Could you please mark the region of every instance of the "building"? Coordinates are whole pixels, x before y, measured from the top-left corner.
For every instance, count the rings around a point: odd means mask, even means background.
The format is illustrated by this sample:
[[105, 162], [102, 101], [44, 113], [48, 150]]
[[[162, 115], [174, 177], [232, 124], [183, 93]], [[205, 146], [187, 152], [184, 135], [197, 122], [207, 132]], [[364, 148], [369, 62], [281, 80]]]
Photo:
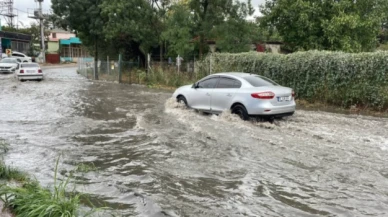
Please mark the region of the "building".
[[58, 29], [52, 29], [48, 38], [47, 48], [46, 61], [51, 63], [68, 62], [78, 62], [78, 58], [85, 57], [89, 57], [89, 55], [85, 48], [82, 45], [82, 43], [79, 38], [77, 38], [75, 34], [64, 30]]
[[20, 52], [26, 54], [28, 54], [29, 51], [32, 38], [30, 35], [23, 34], [17, 33], [0, 31], [2, 53], [5, 53], [6, 48], [7, 49], [11, 49], [11, 50]]
[[76, 37], [76, 35], [75, 34], [64, 30], [58, 29], [54, 29], [50, 31], [50, 35], [48, 37], [47, 49], [47, 53], [52, 54], [59, 54], [60, 50], [59, 41], [62, 39], [68, 39], [72, 37]]
[[254, 49], [258, 52], [264, 52], [273, 53], [277, 54], [282, 53], [281, 48], [282, 42], [273, 41], [273, 42], [260, 43], [256, 44]]

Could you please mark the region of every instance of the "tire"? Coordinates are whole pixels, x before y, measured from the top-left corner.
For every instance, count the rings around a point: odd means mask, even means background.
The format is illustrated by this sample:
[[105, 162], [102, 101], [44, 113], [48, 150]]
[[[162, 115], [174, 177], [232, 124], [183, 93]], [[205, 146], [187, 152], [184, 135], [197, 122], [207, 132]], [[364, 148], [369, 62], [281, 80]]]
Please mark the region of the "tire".
[[232, 114], [236, 114], [243, 120], [245, 120], [243, 121], [249, 120], [249, 116], [247, 111], [245, 107], [242, 105], [236, 105], [232, 108], [231, 112]]
[[180, 103], [184, 103], [187, 108], [188, 106], [187, 101], [185, 97], [184, 96], [180, 96], [177, 98], [177, 102]]

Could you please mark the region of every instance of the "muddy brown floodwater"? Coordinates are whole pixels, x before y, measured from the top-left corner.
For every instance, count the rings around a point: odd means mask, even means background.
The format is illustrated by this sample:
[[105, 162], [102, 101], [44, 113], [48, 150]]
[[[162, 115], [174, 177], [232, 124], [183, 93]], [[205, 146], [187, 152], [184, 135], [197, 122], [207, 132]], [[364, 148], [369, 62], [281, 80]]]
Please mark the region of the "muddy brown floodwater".
[[112, 208], [112, 213], [118, 216], [322, 216], [388, 216], [388, 120], [372, 117], [347, 115], [299, 110], [293, 117], [278, 121], [274, 124], [265, 123], [243, 122], [228, 113], [217, 116], [204, 115], [182, 108], [170, 99], [171, 93], [142, 87], [88, 81], [75, 73], [75, 68], [46, 69], [46, 80], [42, 82], [16, 82], [11, 75], [0, 75], [0, 137], [10, 142], [10, 152], [4, 157], [7, 164], [12, 165], [33, 175], [45, 186], [52, 185], [56, 158], [61, 154], [60, 163], [61, 179], [65, 178], [78, 164], [95, 165], [96, 169], [75, 173], [76, 190], [90, 195], [92, 202]]

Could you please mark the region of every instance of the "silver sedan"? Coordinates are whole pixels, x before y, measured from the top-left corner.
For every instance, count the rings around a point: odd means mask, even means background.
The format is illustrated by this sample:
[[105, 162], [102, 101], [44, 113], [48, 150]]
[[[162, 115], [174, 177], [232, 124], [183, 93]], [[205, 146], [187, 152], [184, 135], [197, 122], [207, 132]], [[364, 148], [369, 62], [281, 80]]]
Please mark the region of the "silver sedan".
[[179, 88], [174, 92], [173, 96], [178, 102], [185, 103], [187, 107], [209, 113], [218, 114], [230, 109], [232, 113], [238, 115], [244, 120], [248, 120], [250, 116], [258, 117], [271, 118], [290, 116], [294, 114], [296, 105], [294, 100], [295, 94], [291, 88], [281, 86], [275, 82], [263, 76], [245, 73], [220, 73], [210, 75], [204, 78], [192, 85], [183, 86]]

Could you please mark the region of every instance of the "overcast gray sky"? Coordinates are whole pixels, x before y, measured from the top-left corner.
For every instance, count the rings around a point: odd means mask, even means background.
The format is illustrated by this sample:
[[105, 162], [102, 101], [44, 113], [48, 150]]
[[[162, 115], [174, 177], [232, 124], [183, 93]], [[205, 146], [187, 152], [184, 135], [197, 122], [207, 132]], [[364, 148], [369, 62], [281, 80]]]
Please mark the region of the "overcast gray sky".
[[[19, 15], [15, 18], [14, 25], [16, 25], [16, 21], [18, 21], [19, 27], [21, 27], [21, 23], [28, 26], [32, 22], [34, 22], [34, 20], [29, 18], [27, 12], [31, 11], [35, 8], [38, 8], [38, 3], [33, 0], [14, 0], [14, 8], [16, 8], [15, 13]], [[252, 0], [252, 3], [256, 10], [255, 16], [256, 15], [258, 15], [258, 5], [259, 5], [265, 2], [265, 0]], [[43, 5], [43, 10], [47, 12], [51, 9], [51, 0], [44, 0]], [[5, 21], [3, 17], [2, 16], [1, 21], [2, 25], [5, 25]]]

